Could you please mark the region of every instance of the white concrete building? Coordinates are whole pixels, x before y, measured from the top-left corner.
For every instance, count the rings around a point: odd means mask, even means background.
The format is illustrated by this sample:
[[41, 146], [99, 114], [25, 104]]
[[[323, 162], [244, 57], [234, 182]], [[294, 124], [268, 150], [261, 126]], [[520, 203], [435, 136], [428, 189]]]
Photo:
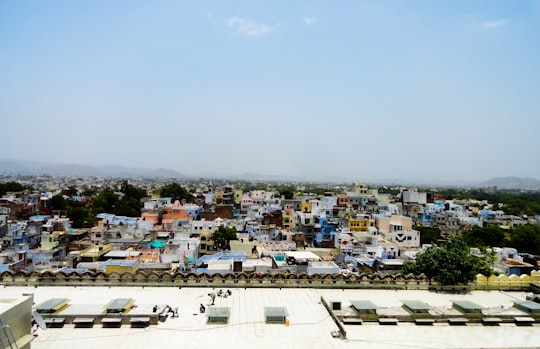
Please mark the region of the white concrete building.
[[415, 191], [407, 190], [402, 192], [402, 199], [403, 203], [409, 203], [426, 204], [427, 202], [427, 193], [425, 192], [421, 192]]

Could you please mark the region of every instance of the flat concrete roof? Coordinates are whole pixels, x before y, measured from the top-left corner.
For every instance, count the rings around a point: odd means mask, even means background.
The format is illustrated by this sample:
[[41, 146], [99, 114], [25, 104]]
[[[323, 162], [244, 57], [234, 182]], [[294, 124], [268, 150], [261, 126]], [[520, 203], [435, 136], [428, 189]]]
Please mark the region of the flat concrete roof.
[[314, 260], [316, 261], [320, 260], [320, 257], [314, 253], [310, 251], [306, 250], [301, 250], [303, 251], [284, 251], [284, 254], [288, 257], [293, 257], [298, 260]]
[[126, 258], [127, 256], [136, 257], [140, 255], [140, 251], [134, 250], [114, 250], [105, 254], [105, 258]]
[[[339, 329], [322, 303], [320, 298], [347, 303], [354, 299], [371, 301], [380, 309], [402, 307], [402, 300], [420, 300], [427, 304], [453, 312], [452, 305], [454, 301], [465, 300], [479, 304], [486, 310], [512, 307], [516, 301], [525, 300], [526, 292], [475, 291], [464, 294], [455, 294], [413, 290], [354, 290], [328, 289], [230, 288], [232, 294], [227, 297], [215, 297], [215, 307], [227, 307], [231, 310], [227, 324], [208, 324], [206, 315], [199, 312], [200, 304], [204, 304], [208, 312], [211, 288], [145, 287], [0, 287], [2, 297], [14, 299], [25, 293], [33, 293], [36, 306], [52, 298], [68, 297], [72, 308], [80, 304], [95, 309], [102, 309], [113, 300], [119, 298], [133, 298], [136, 306], [133, 310], [142, 309], [146, 311], [155, 305], [177, 307], [179, 316], [144, 328], [135, 328], [125, 324], [117, 328], [105, 328], [98, 324], [90, 328], [78, 328], [68, 323], [62, 328], [38, 329], [32, 345], [32, 349], [50, 349], [75, 348], [80, 349], [113, 348], [122, 349], [187, 347], [191, 349], [222, 348], [250, 348], [265, 349], [288, 348], [338, 348], [355, 349], [359, 347], [380, 348], [466, 348], [493, 347], [518, 348], [537, 347], [540, 342], [540, 324], [536, 323], [531, 326], [518, 326], [513, 323], [502, 323], [497, 326], [485, 326], [480, 323], [469, 323], [464, 326], [452, 326], [442, 323], [436, 323], [431, 326], [419, 326], [409, 322], [401, 322], [390, 328], [374, 322], [365, 322], [361, 325], [343, 325], [347, 333], [347, 339], [334, 338], [332, 334]], [[282, 307], [287, 309], [287, 323], [280, 325], [265, 323], [265, 311], [266, 307]]]

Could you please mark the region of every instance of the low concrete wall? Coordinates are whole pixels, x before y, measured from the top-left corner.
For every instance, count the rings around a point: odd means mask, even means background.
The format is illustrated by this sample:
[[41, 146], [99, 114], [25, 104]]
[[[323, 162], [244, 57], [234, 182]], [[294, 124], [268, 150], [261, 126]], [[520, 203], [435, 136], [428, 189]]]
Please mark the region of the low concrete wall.
[[187, 287], [251, 287], [260, 288], [264, 287], [293, 288], [326, 288], [407, 289], [460, 291], [473, 290], [528, 290], [533, 279], [529, 276], [513, 277], [486, 277], [482, 275], [477, 276], [476, 280], [467, 285], [449, 286], [441, 286], [423, 275], [357, 274], [351, 274], [346, 276], [339, 274], [316, 274], [312, 275], [287, 273], [230, 273], [225, 275], [200, 273], [147, 272], [139, 270], [133, 273], [128, 272], [121, 274], [114, 272], [109, 274], [101, 272], [72, 273], [68, 274], [60, 272], [35, 272], [29, 273], [22, 271], [15, 273], [8, 271], [0, 273], [0, 284], [7, 286], [142, 286]]
[[[31, 333], [33, 296], [29, 295], [13, 299], [2, 300], [4, 306], [0, 310], [0, 322], [8, 326], [16, 343], [10, 343], [15, 347], [23, 349], [30, 349], [31, 345], [31, 342], [34, 338]], [[8, 346], [5, 347], [11, 347], [8, 342], [3, 342], [8, 339], [1, 337], [6, 334], [3, 329], [0, 338], [0, 345], [4, 344]]]
[[346, 331], [343, 326], [342, 324], [336, 316], [333, 311], [330, 307], [329, 305], [323, 297], [321, 297], [321, 302], [331, 317], [338, 328], [340, 334], [343, 339], [346, 339], [347, 335]]
[[509, 275], [511, 276], [503, 275], [492, 275], [488, 277], [480, 274], [476, 276], [475, 283], [479, 286], [485, 286], [496, 287], [503, 286], [501, 287], [514, 286], [518, 286], [529, 287], [533, 278], [529, 275]]

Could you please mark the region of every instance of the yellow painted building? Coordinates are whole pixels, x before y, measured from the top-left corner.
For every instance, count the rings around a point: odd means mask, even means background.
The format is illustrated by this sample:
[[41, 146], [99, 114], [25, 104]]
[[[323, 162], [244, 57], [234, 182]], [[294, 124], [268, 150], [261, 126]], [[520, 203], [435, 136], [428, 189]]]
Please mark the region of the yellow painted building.
[[285, 228], [291, 229], [294, 228], [294, 219], [293, 214], [286, 213], [284, 210], [282, 213], [282, 227]]
[[353, 217], [348, 220], [348, 227], [350, 231], [367, 231], [369, 226], [370, 226], [370, 222], [369, 218], [365, 217]]
[[233, 192], [233, 198], [234, 204], [239, 205], [241, 204], [241, 202], [243, 194], [243, 190], [241, 189], [234, 189]]
[[217, 253], [217, 248], [214, 244], [214, 242], [212, 238], [213, 233], [209, 230], [205, 230], [201, 232], [200, 237], [199, 254], [202, 255], [211, 255]]
[[44, 231], [42, 234], [40, 247], [45, 250], [50, 250], [54, 249], [59, 246], [59, 238], [61, 234], [64, 234], [64, 232], [54, 231], [55, 232], [50, 232]]
[[307, 200], [303, 200], [301, 203], [301, 212], [306, 213], [311, 213], [311, 207], [312, 209], [311, 202]]
[[217, 193], [215, 197], [216, 203], [217, 204], [222, 204], [223, 202], [223, 193]]
[[128, 272], [133, 273], [137, 271], [139, 269], [140, 263], [139, 261], [114, 261], [112, 260], [105, 263], [105, 271], [107, 274], [115, 272], [121, 274]]
[[81, 262], [95, 262], [100, 260], [104, 255], [112, 250], [112, 247], [109, 245], [93, 245], [81, 251], [80, 252]]

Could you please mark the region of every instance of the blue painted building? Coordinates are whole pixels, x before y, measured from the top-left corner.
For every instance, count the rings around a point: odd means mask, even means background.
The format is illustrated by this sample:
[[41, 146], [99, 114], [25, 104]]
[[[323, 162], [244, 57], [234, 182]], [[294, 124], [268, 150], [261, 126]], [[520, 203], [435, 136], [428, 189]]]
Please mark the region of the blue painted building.
[[325, 217], [318, 217], [318, 222], [316, 226], [319, 230], [315, 235], [315, 246], [320, 248], [324, 241], [334, 241], [334, 236], [337, 230], [339, 224], [337, 221], [331, 220]]

